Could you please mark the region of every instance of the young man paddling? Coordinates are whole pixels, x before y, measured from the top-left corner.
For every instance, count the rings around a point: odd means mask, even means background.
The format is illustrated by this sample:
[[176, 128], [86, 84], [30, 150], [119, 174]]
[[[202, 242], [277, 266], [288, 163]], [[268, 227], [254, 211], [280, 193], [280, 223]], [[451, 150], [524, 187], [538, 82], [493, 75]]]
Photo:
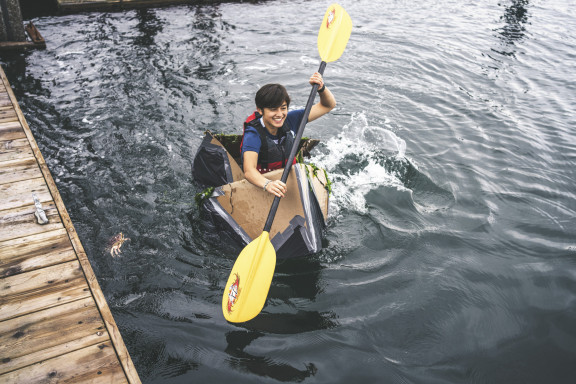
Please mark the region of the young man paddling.
[[[257, 110], [253, 115], [248, 118], [244, 124], [244, 133], [241, 146], [244, 173], [247, 180], [253, 184], [276, 196], [283, 197], [287, 191], [285, 183], [279, 180], [272, 181], [262, 175], [274, 169], [283, 168], [287, 162], [297, 129], [304, 113], [304, 109], [289, 111], [290, 98], [284, 86], [277, 84], [266, 84], [256, 94], [255, 99]], [[322, 76], [317, 72], [311, 76], [309, 81], [311, 85], [318, 84], [319, 102], [312, 106], [307, 122], [313, 121], [331, 111], [336, 106], [336, 101], [333, 95], [325, 85]]]

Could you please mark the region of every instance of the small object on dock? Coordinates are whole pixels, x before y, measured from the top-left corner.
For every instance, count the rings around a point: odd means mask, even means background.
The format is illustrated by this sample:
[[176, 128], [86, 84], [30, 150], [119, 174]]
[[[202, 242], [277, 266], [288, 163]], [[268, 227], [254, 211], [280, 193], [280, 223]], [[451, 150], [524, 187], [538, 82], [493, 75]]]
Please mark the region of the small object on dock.
[[122, 232], [121, 232], [113, 238], [111, 240], [110, 252], [111, 256], [115, 257], [119, 255], [121, 253], [120, 249], [123, 244], [125, 241], [129, 241], [131, 239], [124, 237], [124, 236]]
[[33, 198], [36, 209], [34, 213], [35, 216], [37, 220], [38, 224], [43, 225], [47, 224], [49, 221], [44, 210], [43, 209], [41, 203], [35, 193], [33, 193]]

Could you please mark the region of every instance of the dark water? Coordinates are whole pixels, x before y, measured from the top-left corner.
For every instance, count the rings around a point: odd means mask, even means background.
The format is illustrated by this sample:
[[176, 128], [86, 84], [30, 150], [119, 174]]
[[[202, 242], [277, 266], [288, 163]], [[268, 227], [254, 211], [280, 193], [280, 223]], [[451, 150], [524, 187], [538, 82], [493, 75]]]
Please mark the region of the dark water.
[[[190, 178], [191, 161], [206, 128], [218, 132], [240, 132], [242, 120], [252, 111], [254, 91], [267, 82], [285, 83], [297, 107], [303, 105], [309, 92], [307, 77], [317, 69], [316, 32], [328, 3], [313, 1], [243, 3], [38, 17], [33, 20], [48, 42], [48, 50], [0, 56], [4, 68], [60, 190], [143, 383], [305, 382], [319, 383], [573, 383], [576, 377], [576, 79], [576, 13], [573, 1], [360, 1], [342, 1], [355, 26], [348, 48], [339, 62], [329, 64], [324, 77], [339, 102], [333, 114], [309, 125], [305, 134], [324, 140], [313, 161], [328, 168], [334, 184], [326, 247], [320, 254], [279, 264], [263, 314], [246, 325], [229, 324], [222, 318], [220, 302], [225, 281], [240, 248], [211, 233], [195, 207], [194, 196], [199, 189]], [[109, 239], [122, 231], [129, 239], [116, 259], [105, 250]]]

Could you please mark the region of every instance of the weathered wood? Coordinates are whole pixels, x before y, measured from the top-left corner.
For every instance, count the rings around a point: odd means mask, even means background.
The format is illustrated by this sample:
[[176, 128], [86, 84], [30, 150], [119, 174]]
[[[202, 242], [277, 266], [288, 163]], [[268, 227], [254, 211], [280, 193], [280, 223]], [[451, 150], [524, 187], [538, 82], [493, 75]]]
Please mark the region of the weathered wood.
[[22, 133], [23, 138], [11, 140], [0, 141], [0, 163], [7, 161], [32, 159], [35, 163], [35, 160], [32, 150], [28, 143], [23, 132]]
[[91, 296], [81, 268], [78, 262], [74, 260], [69, 262], [4, 278], [0, 284], [0, 305], [3, 309], [0, 313], [0, 322], [45, 309]]
[[0, 278], [9, 276], [62, 263], [76, 259], [76, 255], [71, 245], [65, 229], [62, 228], [57, 230], [47, 232], [43, 232], [38, 234], [6, 241], [0, 243]]
[[[31, 41], [24, 41], [20, 42], [0, 42], [0, 51], [15, 50], [29, 49], [34, 48], [39, 48], [39, 44], [35, 43]], [[45, 49], [45, 44], [41, 47]]]
[[34, 44], [35, 49], [36, 48], [46, 48], [46, 44], [44, 39], [43, 37], [33, 23], [31, 21], [26, 25], [25, 29], [28, 35]]
[[26, 138], [25, 132], [21, 125], [18, 121], [4, 122], [0, 121], [0, 140], [4, 141], [8, 140], [12, 140]]
[[57, 210], [53, 202], [48, 203], [43, 203], [43, 208], [50, 222], [45, 225], [38, 225], [34, 213], [36, 209], [34, 205], [0, 211], [0, 242], [3, 241], [38, 234], [44, 232], [62, 228], [63, 227]]
[[[3, 107], [12, 105], [10, 98], [2, 94], [0, 94], [0, 107]], [[5, 92], [5, 89], [0, 89], [0, 92]]]
[[103, 324], [100, 315], [91, 298], [87, 297], [83, 299], [39, 311], [26, 316], [0, 322], [0, 365], [0, 374], [8, 372], [76, 350], [100, 343], [109, 341], [109, 337]]
[[26, 37], [23, 26], [23, 22], [22, 13], [20, 9], [20, 5], [18, 0], [2, 0], [2, 4], [0, 12], [2, 13], [2, 41], [24, 41]]
[[[130, 383], [140, 383], [140, 380], [131, 358], [124, 343], [119, 330], [113, 318], [103, 293], [91, 268], [90, 269], [90, 273], [86, 273], [86, 278], [91, 289], [92, 295], [97, 303], [107, 330], [116, 348], [117, 355], [123, 366], [127, 377]], [[89, 266], [88, 258], [84, 252], [80, 253], [77, 252], [78, 258], [83, 267], [87, 264]]]
[[113, 345], [109, 342], [104, 342], [84, 348], [50, 359], [42, 361], [34, 365], [10, 372], [0, 376], [0, 381], [7, 383], [23, 383], [30, 384], [63, 383], [120, 384], [128, 382], [124, 374], [122, 367], [116, 357]]
[[[5, 184], [0, 184], [0, 196], [2, 196], [2, 200], [0, 202], [0, 211], [24, 206], [34, 204], [33, 195], [31, 194], [35, 193], [41, 203], [52, 201], [52, 198], [48, 189], [42, 177], [38, 177]], [[11, 177], [15, 175], [7, 175]]]
[[[36, 162], [35, 158], [29, 157], [30, 158], [12, 160], [10, 161], [0, 162], [0, 185], [5, 184], [24, 181], [31, 179], [40, 178], [45, 186], [43, 176]], [[0, 210], [3, 209], [0, 201]], [[0, 196], [3, 196], [1, 190], [0, 192]]]
[[0, 51], [5, 50], [19, 50], [35, 48], [35, 49], [39, 48], [40, 49], [46, 48], [46, 44], [44, 39], [39, 32], [32, 22], [29, 22], [25, 28], [26, 33], [31, 40], [32, 41], [25, 40], [25, 38], [20, 41], [4, 41], [0, 42]]
[[59, 5], [60, 4], [64, 4], [85, 5], [89, 5], [95, 3], [117, 4], [121, 3], [124, 0], [58, 0]]
[[6, 106], [7, 107], [0, 107], [0, 122], [11, 122], [16, 121], [18, 120], [15, 110], [14, 112], [14, 108]]

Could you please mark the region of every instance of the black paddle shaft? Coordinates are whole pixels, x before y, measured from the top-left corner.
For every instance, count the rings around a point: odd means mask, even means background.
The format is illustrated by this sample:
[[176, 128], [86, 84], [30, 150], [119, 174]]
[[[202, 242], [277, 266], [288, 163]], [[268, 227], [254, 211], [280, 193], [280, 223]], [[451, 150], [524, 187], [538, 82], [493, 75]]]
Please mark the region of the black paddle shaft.
[[[294, 142], [287, 162], [282, 175], [281, 180], [282, 182], [286, 183], [289, 174], [305, 128], [319, 86], [318, 84], [314, 84], [310, 93], [303, 116], [300, 122]], [[273, 202], [266, 222], [263, 231], [269, 232], [275, 217], [280, 201], [280, 197], [276, 196]], [[322, 61], [318, 71], [322, 76], [323, 74], [327, 63]]]

